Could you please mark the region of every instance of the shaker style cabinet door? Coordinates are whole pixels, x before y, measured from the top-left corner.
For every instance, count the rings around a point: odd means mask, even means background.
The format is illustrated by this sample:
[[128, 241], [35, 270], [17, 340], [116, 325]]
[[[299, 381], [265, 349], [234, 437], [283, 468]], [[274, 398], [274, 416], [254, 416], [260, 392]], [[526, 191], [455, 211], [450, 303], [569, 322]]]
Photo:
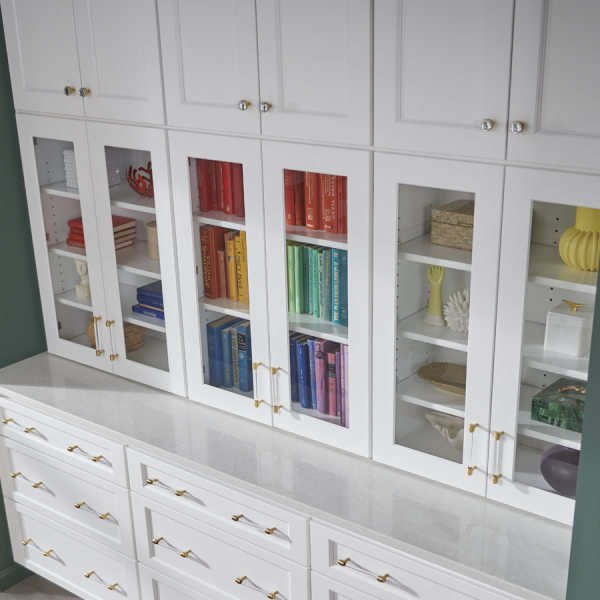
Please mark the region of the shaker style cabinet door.
[[600, 53], [600, 38], [597, 34], [597, 26], [600, 21], [600, 3], [594, 0], [575, 0], [565, 3], [558, 0], [516, 0], [510, 105], [510, 131], [508, 145], [508, 159], [521, 161], [584, 168], [600, 169], [600, 74], [597, 57]]
[[83, 116], [83, 100], [76, 92], [81, 86], [72, 0], [1, 0], [2, 13], [15, 108], [19, 110], [25, 110], [73, 116]]
[[257, 0], [262, 130], [263, 135], [354, 144], [369, 144], [371, 140], [371, 43], [372, 3], [367, 0]]
[[450, 2], [443, 0], [375, 0], [375, 39], [374, 108], [375, 145], [410, 152], [427, 152], [457, 156], [500, 159], [505, 158], [513, 17], [513, 0], [461, 0]]
[[86, 117], [157, 124], [164, 124], [164, 113], [159, 38], [155, 0], [77, 0], [74, 4], [74, 9], [81, 74], [81, 85], [78, 93], [84, 97], [85, 113]]
[[259, 87], [255, 4], [254, 0], [158, 0], [166, 102], [167, 106], [167, 123], [172, 126], [260, 135]]

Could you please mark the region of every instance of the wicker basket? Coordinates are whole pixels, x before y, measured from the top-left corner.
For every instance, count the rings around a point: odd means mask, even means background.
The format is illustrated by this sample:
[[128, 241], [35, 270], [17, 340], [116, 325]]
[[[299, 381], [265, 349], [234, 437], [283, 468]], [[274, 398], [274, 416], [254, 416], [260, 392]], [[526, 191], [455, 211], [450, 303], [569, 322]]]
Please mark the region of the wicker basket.
[[[128, 353], [141, 349], [144, 345], [144, 338], [147, 328], [129, 323], [123, 322], [126, 351]], [[90, 320], [89, 324], [88, 324], [86, 333], [92, 348], [96, 348], [95, 330], [93, 320]]]
[[432, 210], [431, 243], [456, 248], [468, 250], [472, 250], [473, 236], [474, 212], [474, 201], [468, 200], [458, 200]]

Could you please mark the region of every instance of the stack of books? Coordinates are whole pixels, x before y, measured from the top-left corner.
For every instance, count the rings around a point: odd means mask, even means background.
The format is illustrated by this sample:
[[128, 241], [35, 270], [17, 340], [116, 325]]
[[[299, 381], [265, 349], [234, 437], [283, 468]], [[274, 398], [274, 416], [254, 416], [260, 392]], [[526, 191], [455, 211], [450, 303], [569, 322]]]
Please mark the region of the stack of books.
[[137, 288], [137, 298], [138, 304], [132, 306], [133, 312], [144, 315], [158, 318], [163, 320], [165, 319], [162, 289], [162, 282], [159, 280]]
[[199, 208], [200, 212], [218, 211], [241, 218], [245, 217], [243, 179], [243, 168], [242, 164], [202, 159], [196, 159], [199, 196]]
[[346, 250], [335, 249], [314, 245], [307, 245], [297, 242], [287, 241], [288, 289], [288, 312], [309, 314], [322, 319], [348, 327], [348, 254]]
[[347, 177], [288, 170], [284, 170], [284, 193], [286, 225], [302, 226], [312, 230], [322, 230], [338, 234], [347, 234]]
[[236, 302], [249, 303], [248, 272], [246, 240], [246, 232], [233, 230], [213, 225], [200, 226], [200, 234], [202, 265], [205, 296], [212, 299], [224, 298]]
[[[136, 220], [124, 217], [116, 216], [112, 216], [115, 250], [118, 250], [132, 245], [136, 235]], [[82, 218], [78, 217], [67, 222], [70, 228], [67, 244], [76, 247], [85, 248], [85, 239]]]
[[292, 402], [300, 402], [301, 408], [314, 409], [320, 413], [340, 417], [342, 427], [349, 427], [348, 384], [349, 377], [348, 366], [348, 345], [339, 344], [323, 339], [294, 332], [289, 332], [290, 352], [290, 372]]
[[250, 321], [230, 316], [226, 316], [207, 324], [206, 328], [207, 334], [209, 365], [209, 384], [214, 387], [225, 388], [237, 388], [242, 392], [250, 392], [253, 388], [251, 338]]

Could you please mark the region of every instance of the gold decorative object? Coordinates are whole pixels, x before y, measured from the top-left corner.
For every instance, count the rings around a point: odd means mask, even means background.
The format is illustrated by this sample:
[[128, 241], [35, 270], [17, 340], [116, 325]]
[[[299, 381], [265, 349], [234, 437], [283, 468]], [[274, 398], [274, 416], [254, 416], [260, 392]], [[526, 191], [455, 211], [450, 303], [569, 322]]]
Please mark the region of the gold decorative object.
[[[146, 328], [141, 326], [125, 322], [123, 324], [124, 337], [125, 339], [126, 352], [133, 352], [140, 349], [144, 346], [144, 337], [146, 332]], [[96, 350], [96, 339], [93, 318], [89, 323], [87, 327], [86, 333], [92, 348]], [[107, 321], [107, 327], [114, 323], [114, 321]]]
[[571, 267], [584, 271], [598, 271], [600, 256], [600, 209], [577, 207], [576, 218], [576, 224], [565, 231], [559, 242], [559, 253], [564, 262]]
[[567, 391], [572, 390], [579, 392], [583, 394], [586, 394], [586, 387], [582, 386], [570, 385], [568, 386], [559, 388], [558, 391], [559, 393]]
[[578, 308], [584, 307], [588, 306], [584, 303], [577, 303], [573, 302], [563, 299], [562, 302], [566, 303], [570, 308], [571, 313], [572, 312], [577, 312]]
[[466, 366], [450, 363], [441, 363], [435, 362], [423, 366], [418, 369], [417, 374], [422, 380], [432, 383], [441, 389], [462, 395], [466, 394]]

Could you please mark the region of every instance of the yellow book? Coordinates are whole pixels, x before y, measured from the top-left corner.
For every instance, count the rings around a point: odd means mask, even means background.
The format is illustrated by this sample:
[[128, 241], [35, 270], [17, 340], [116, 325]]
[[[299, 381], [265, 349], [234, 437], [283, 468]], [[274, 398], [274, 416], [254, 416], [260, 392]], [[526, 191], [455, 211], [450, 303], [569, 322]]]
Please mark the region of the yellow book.
[[249, 305], [249, 296], [248, 273], [247, 255], [246, 238], [246, 234], [245, 230], [240, 232], [241, 248], [241, 264], [242, 286], [243, 291], [242, 302]]
[[230, 299], [235, 302], [239, 301], [238, 287], [237, 282], [236, 253], [236, 244], [234, 239], [227, 240], [227, 259], [229, 282]]
[[235, 237], [236, 251], [236, 266], [237, 286], [240, 302], [246, 303], [243, 293], [242, 272], [241, 261], [242, 247], [240, 235]]

